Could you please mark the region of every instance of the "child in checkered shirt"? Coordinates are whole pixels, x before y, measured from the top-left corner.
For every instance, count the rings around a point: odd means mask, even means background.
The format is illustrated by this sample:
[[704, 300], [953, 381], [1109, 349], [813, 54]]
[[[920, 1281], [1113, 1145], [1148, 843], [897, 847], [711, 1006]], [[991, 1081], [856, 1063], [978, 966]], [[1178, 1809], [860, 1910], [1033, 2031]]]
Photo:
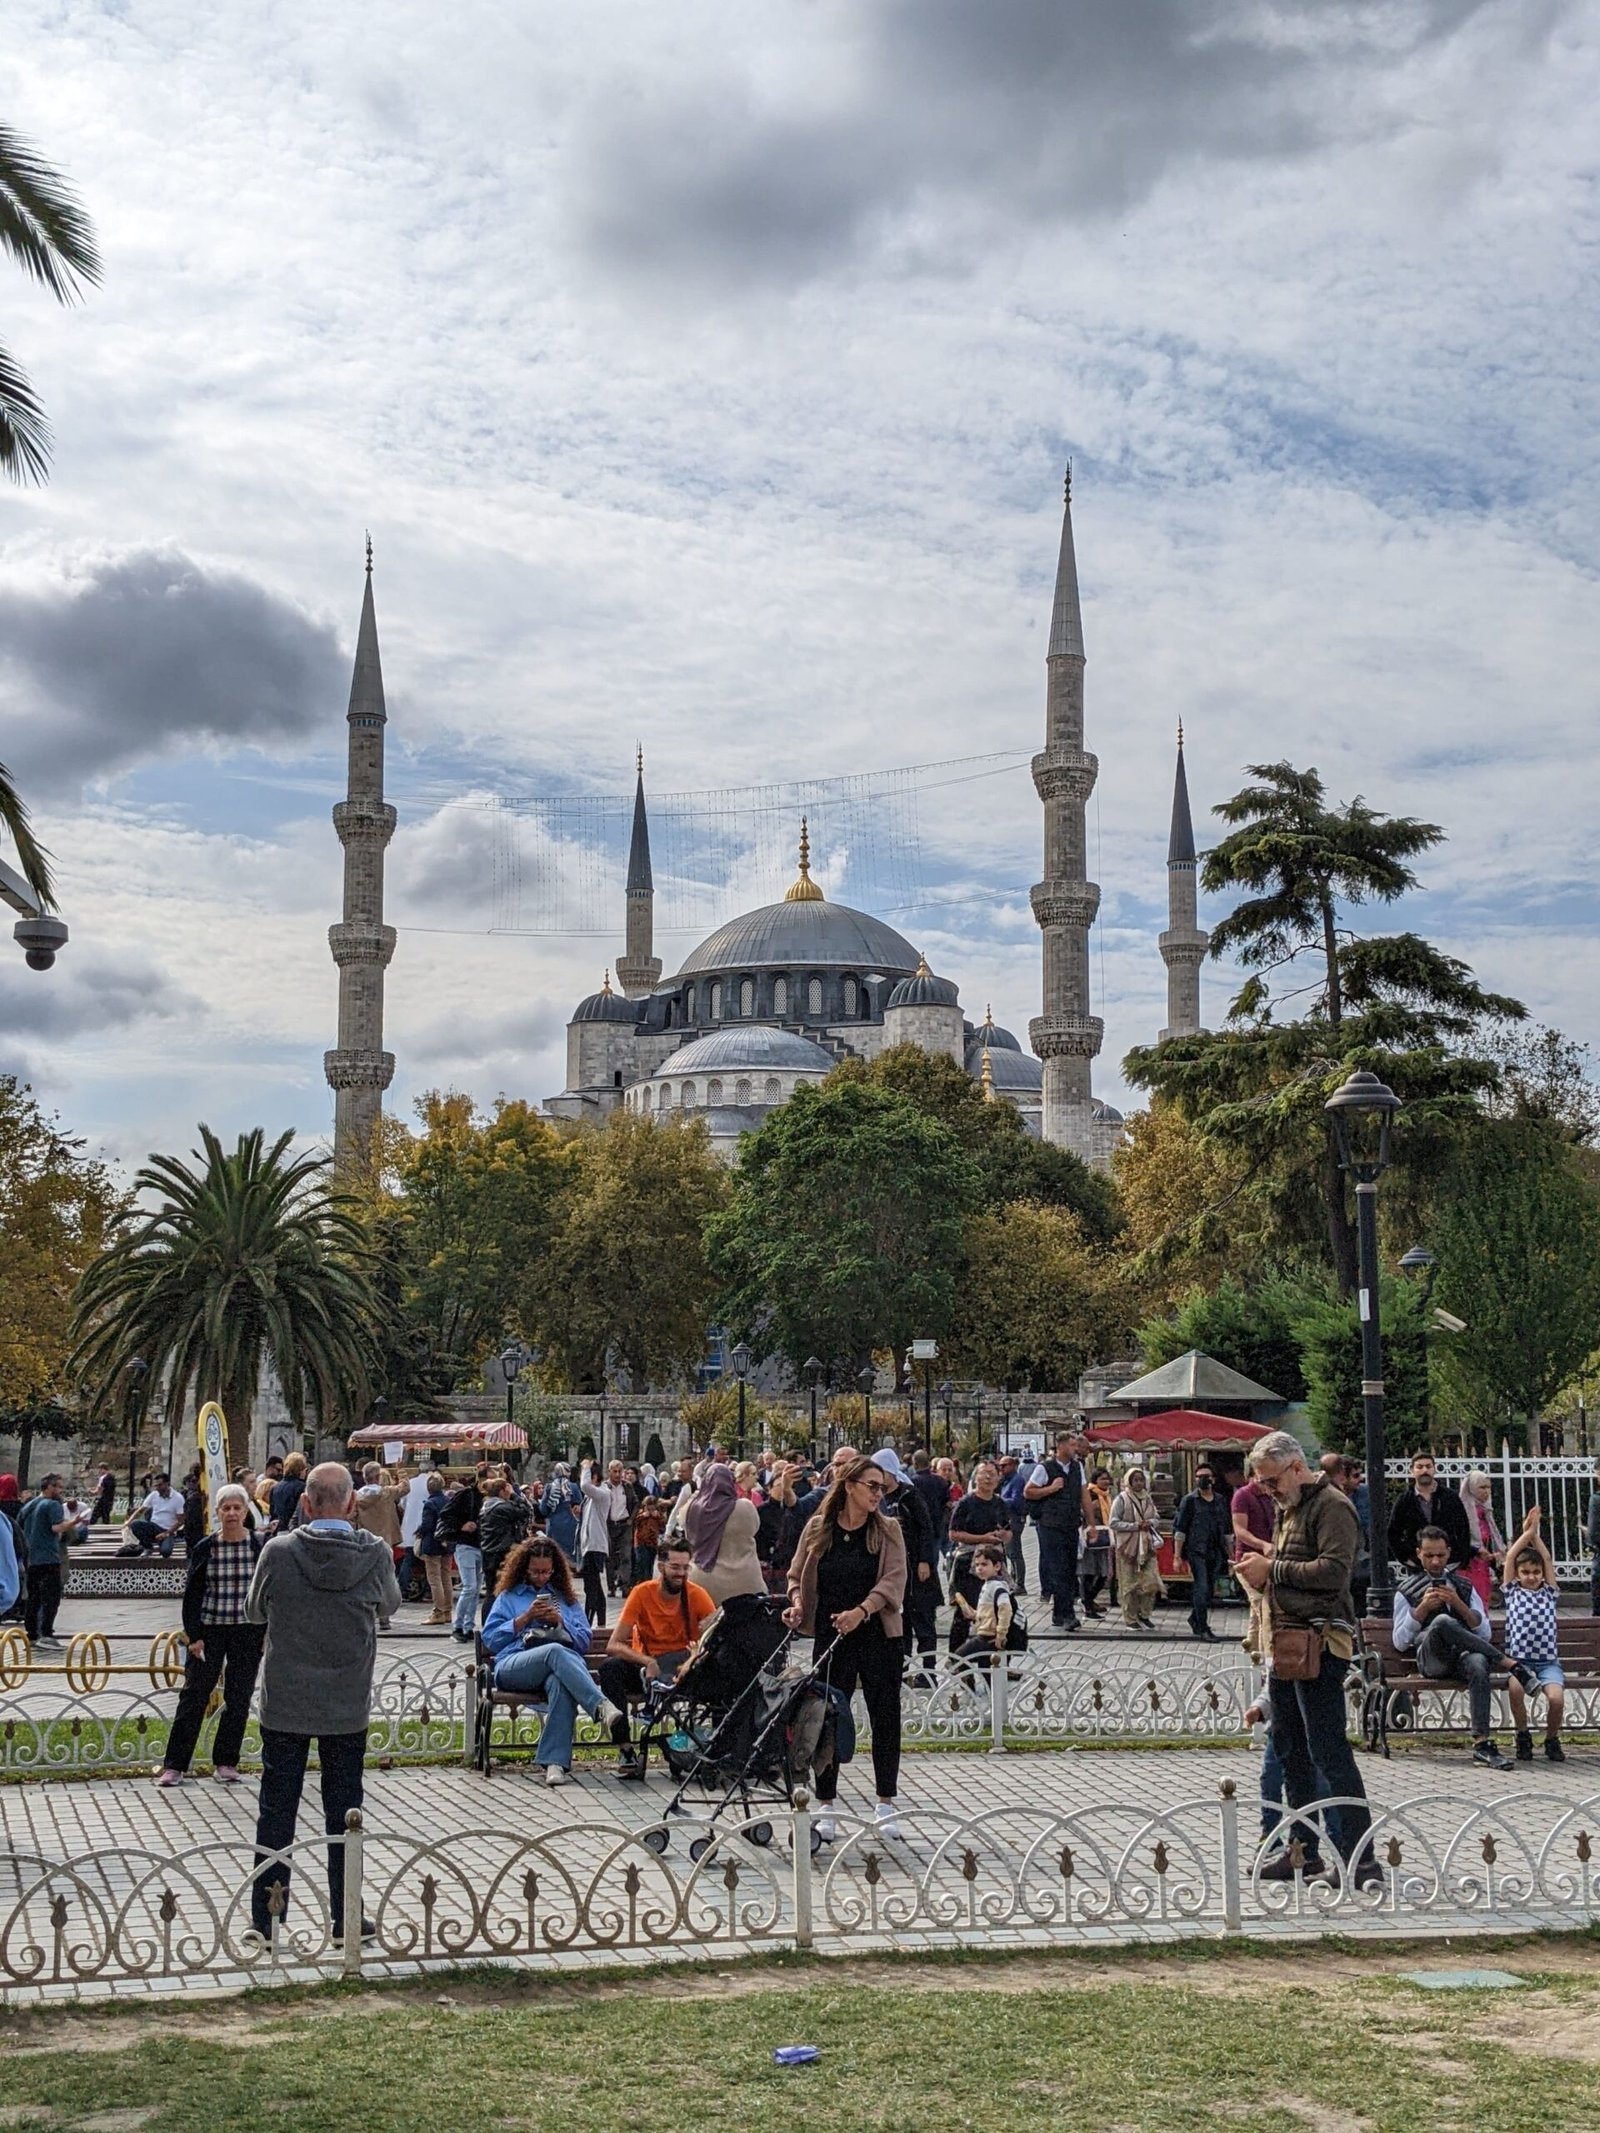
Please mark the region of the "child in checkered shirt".
[[[1532, 1507], [1521, 1532], [1506, 1553], [1503, 1575], [1505, 1607], [1505, 1648], [1508, 1659], [1521, 1662], [1533, 1671], [1546, 1699], [1545, 1755], [1551, 1762], [1565, 1762], [1560, 1736], [1564, 1698], [1564, 1675], [1559, 1661], [1557, 1619], [1558, 1586], [1553, 1561], [1540, 1533], [1541, 1509]], [[1532, 1761], [1534, 1752], [1525, 1688], [1514, 1677], [1508, 1689], [1515, 1729], [1515, 1753], [1519, 1762]]]

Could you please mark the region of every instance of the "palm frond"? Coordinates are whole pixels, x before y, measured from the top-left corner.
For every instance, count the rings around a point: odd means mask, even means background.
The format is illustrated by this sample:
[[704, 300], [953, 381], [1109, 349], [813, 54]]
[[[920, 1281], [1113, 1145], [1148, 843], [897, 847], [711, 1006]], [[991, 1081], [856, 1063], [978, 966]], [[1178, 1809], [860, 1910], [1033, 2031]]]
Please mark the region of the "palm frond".
[[12, 128], [0, 124], [0, 246], [34, 279], [65, 304], [77, 300], [83, 283], [97, 284], [101, 276], [101, 263], [93, 224], [67, 180]]
[[22, 872], [42, 908], [54, 908], [54, 900], [49, 853], [32, 835], [28, 808], [18, 792], [5, 766], [0, 763], [0, 823], [10, 834]]
[[29, 379], [4, 346], [0, 344], [0, 463], [8, 477], [16, 482], [42, 484], [47, 476], [52, 438], [51, 428]]

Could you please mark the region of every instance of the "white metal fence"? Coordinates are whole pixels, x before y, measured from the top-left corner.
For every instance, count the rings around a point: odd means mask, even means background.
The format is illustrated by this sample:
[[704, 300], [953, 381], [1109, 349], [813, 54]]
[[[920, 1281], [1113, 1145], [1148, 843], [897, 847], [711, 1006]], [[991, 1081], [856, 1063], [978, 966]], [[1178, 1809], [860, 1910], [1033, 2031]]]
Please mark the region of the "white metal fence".
[[[1441, 1457], [1436, 1460], [1438, 1475], [1458, 1490], [1467, 1472], [1483, 1471], [1493, 1482], [1493, 1512], [1508, 1542], [1519, 1531], [1529, 1509], [1537, 1503], [1542, 1509], [1541, 1530], [1562, 1581], [1588, 1583], [1595, 1558], [1587, 1530], [1589, 1501], [1597, 1486], [1595, 1458], [1516, 1455], [1504, 1443], [1498, 1456]], [[1410, 1460], [1389, 1459], [1384, 1470], [1392, 1492], [1409, 1481]]]

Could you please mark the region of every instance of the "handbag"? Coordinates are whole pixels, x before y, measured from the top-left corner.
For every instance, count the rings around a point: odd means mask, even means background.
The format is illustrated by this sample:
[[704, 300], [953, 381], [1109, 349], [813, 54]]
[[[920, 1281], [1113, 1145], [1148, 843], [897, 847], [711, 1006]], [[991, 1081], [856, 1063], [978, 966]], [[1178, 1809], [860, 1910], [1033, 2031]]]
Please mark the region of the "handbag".
[[564, 1647], [576, 1650], [573, 1639], [564, 1623], [532, 1623], [522, 1632], [520, 1642], [523, 1650], [535, 1650], [550, 1647]]
[[1275, 1616], [1272, 1623], [1271, 1646], [1271, 1671], [1274, 1679], [1291, 1682], [1310, 1681], [1319, 1678], [1324, 1656], [1324, 1638], [1320, 1629], [1312, 1625], [1288, 1623]]

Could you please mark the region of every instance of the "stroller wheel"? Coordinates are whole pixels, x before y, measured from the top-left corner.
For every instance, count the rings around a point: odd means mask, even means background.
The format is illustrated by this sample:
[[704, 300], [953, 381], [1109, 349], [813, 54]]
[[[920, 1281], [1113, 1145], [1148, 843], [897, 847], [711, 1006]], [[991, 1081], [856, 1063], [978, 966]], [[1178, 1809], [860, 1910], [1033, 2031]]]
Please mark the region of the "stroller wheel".
[[760, 1849], [770, 1846], [773, 1840], [773, 1827], [770, 1821], [761, 1820], [749, 1825], [745, 1833], [749, 1842]]
[[810, 1832], [810, 1852], [813, 1857], [817, 1856], [822, 1850], [824, 1841], [813, 1823]]
[[647, 1830], [641, 1839], [645, 1847], [658, 1856], [664, 1855], [668, 1850], [670, 1839], [670, 1832], [662, 1826]]
[[703, 1835], [691, 1840], [688, 1849], [691, 1860], [697, 1863], [702, 1859], [710, 1848], [712, 1840], [709, 1836]]

